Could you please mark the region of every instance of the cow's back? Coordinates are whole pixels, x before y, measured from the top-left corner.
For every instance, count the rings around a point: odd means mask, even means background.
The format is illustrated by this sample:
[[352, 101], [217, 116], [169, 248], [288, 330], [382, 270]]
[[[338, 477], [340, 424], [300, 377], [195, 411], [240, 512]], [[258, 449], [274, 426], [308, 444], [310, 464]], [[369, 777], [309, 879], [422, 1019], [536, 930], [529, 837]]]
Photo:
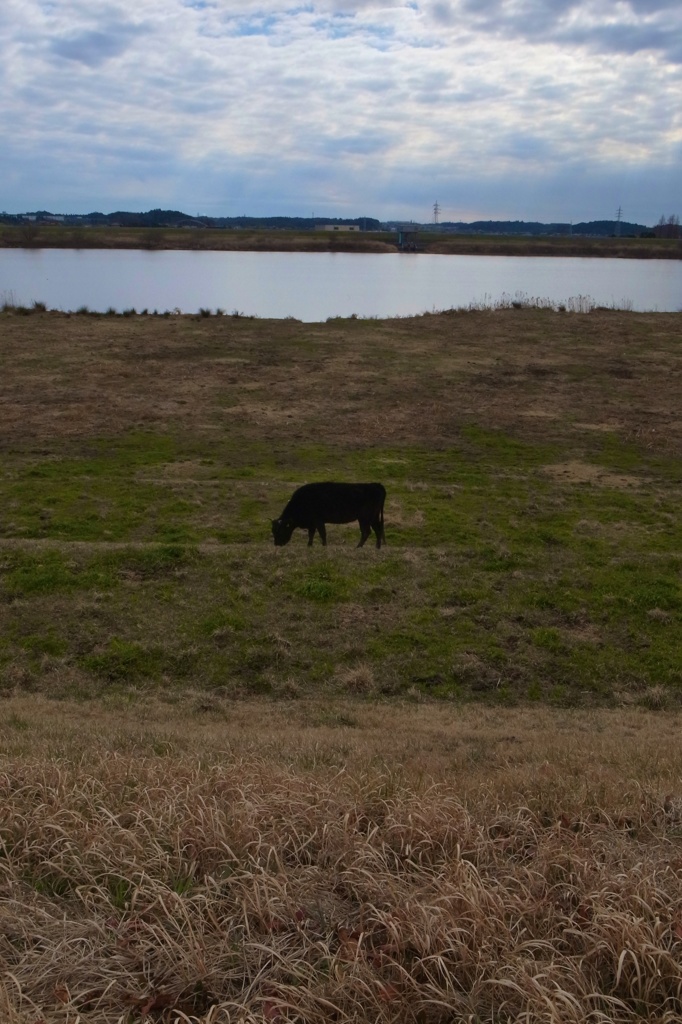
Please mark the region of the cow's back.
[[382, 483], [354, 484], [329, 481], [327, 482], [305, 484], [296, 490], [282, 516], [293, 519], [305, 526], [318, 521], [329, 523], [347, 523], [362, 518], [373, 518], [382, 511], [386, 493]]

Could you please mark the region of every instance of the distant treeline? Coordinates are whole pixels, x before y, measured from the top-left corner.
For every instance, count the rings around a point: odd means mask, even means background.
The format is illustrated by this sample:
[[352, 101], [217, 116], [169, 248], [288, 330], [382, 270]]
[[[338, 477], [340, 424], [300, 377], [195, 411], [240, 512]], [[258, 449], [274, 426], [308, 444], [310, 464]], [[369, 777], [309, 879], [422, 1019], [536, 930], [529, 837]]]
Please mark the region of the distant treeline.
[[313, 218], [274, 216], [270, 217], [251, 217], [247, 216], [229, 217], [191, 216], [180, 211], [155, 209], [143, 213], [124, 211], [118, 211], [108, 214], [96, 212], [81, 215], [71, 214], [54, 214], [48, 211], [38, 211], [18, 215], [0, 214], [0, 223], [22, 223], [28, 222], [76, 225], [163, 228], [196, 228], [270, 230], [312, 230], [322, 224], [356, 226], [362, 230], [371, 231], [382, 231], [382, 223], [375, 218], [363, 217], [350, 219], [338, 218]]
[[[0, 213], [0, 223], [11, 224], [29, 223], [92, 226], [159, 228], [203, 228], [214, 229], [311, 231], [323, 225], [355, 226], [364, 231], [379, 231], [394, 230], [399, 221], [383, 221], [370, 217], [344, 218], [326, 217], [287, 217], [283, 216], [257, 217], [244, 216], [230, 217], [191, 216], [180, 211], [155, 209], [147, 212], [118, 211], [108, 214], [97, 212], [85, 214], [55, 214], [43, 210], [17, 215]], [[512, 235], [645, 236], [654, 234], [655, 228], [630, 222], [611, 220], [583, 222], [577, 224], [482, 220], [471, 222], [414, 223], [414, 228], [445, 233]]]
[[519, 235], [569, 235], [610, 236], [618, 235], [625, 236], [639, 236], [643, 234], [653, 233], [652, 229], [644, 225], [629, 222], [612, 220], [573, 223], [550, 223], [515, 221], [477, 221], [468, 223], [460, 222], [445, 222], [439, 225], [441, 230], [465, 233], [481, 233]]

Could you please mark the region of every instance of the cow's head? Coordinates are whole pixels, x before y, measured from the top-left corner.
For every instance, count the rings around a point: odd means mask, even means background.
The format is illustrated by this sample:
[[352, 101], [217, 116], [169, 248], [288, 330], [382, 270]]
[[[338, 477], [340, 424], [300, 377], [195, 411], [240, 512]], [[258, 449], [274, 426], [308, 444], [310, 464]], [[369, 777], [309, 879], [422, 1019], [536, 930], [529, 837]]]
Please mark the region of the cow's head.
[[289, 542], [295, 528], [294, 524], [281, 519], [271, 520], [271, 525], [275, 546], [284, 546]]

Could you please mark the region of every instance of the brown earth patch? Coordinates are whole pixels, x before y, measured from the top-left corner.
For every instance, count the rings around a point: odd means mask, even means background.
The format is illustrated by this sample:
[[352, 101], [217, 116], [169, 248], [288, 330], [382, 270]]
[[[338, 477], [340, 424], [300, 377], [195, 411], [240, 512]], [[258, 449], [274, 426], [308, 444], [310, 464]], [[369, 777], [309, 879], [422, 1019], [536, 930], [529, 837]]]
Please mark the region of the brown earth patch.
[[619, 421], [611, 421], [607, 422], [582, 422], [574, 424], [574, 429], [579, 430], [602, 432], [606, 433], [611, 432], [618, 432], [621, 428], [623, 424]]
[[420, 509], [415, 509], [409, 512], [404, 509], [401, 502], [395, 498], [392, 498], [390, 506], [390, 519], [391, 525], [399, 527], [414, 526], [422, 526], [425, 521], [424, 512]]
[[602, 467], [576, 460], [571, 460], [564, 463], [543, 466], [543, 470], [558, 481], [571, 484], [595, 484], [600, 486], [618, 488], [628, 488], [640, 486], [642, 482], [639, 478], [625, 474], [617, 474], [606, 471]]
[[540, 419], [555, 419], [558, 417], [558, 413], [549, 409], [539, 408], [533, 408], [524, 411], [521, 415], [526, 417]]
[[584, 644], [593, 645], [598, 645], [603, 643], [603, 637], [600, 631], [591, 623], [587, 623], [574, 627], [563, 627], [562, 632], [572, 641]]

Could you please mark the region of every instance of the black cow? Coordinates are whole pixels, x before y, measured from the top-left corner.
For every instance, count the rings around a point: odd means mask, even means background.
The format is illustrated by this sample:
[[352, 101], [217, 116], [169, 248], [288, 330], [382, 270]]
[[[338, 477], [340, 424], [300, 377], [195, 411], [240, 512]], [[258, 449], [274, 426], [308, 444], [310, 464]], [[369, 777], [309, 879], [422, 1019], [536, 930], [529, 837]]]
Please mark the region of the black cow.
[[279, 518], [271, 521], [275, 546], [287, 545], [295, 528], [307, 529], [308, 533], [308, 546], [312, 545], [315, 532], [319, 533], [323, 545], [327, 545], [325, 523], [347, 523], [358, 520], [361, 532], [361, 539], [358, 546], [362, 547], [373, 529], [376, 536], [376, 546], [380, 549], [384, 534], [384, 520], [383, 511], [386, 494], [384, 486], [378, 483], [350, 483], [323, 482], [305, 484], [295, 491]]

